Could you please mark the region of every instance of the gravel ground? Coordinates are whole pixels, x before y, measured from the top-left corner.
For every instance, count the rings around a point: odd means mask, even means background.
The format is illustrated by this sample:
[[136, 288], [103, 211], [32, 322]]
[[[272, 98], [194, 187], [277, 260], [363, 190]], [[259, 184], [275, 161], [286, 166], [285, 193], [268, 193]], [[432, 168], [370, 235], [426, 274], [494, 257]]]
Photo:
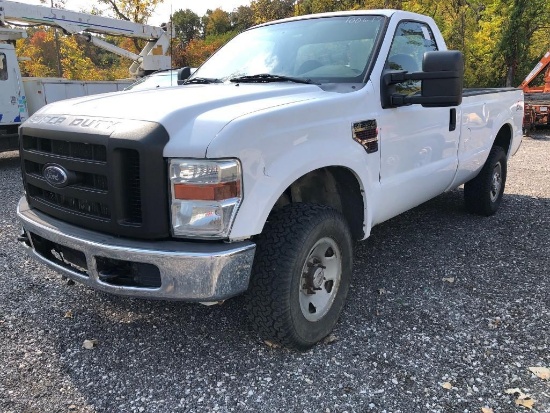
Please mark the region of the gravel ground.
[[[518, 388], [534, 402], [531, 412], [550, 412], [550, 382], [531, 373], [529, 366], [550, 367], [550, 131], [525, 139], [518, 153], [510, 163], [505, 199], [498, 214], [488, 219], [465, 214], [460, 190], [447, 193], [374, 229], [370, 239], [356, 248], [354, 278], [347, 306], [331, 339], [303, 354], [263, 344], [245, 321], [240, 297], [216, 308], [182, 303], [138, 300], [109, 296], [69, 282], [25, 256], [17, 244], [18, 227], [14, 207], [22, 192], [17, 153], [0, 154], [0, 199], [2, 211], [0, 230], [0, 412], [378, 412], [482, 412], [482, 408], [491, 408], [495, 413], [527, 411], [516, 404], [518, 394], [506, 394], [507, 389]], [[97, 339], [94, 349], [83, 349], [84, 340]]]

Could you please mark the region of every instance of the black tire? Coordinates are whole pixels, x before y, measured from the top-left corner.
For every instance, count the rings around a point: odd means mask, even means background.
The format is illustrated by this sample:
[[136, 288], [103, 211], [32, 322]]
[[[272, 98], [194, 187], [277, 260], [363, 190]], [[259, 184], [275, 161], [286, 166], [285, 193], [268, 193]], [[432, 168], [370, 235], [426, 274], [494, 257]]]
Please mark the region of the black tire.
[[353, 244], [350, 230], [343, 216], [337, 211], [329, 207], [312, 204], [295, 203], [286, 206], [271, 214], [257, 243], [251, 282], [247, 297], [247, 309], [252, 324], [264, 340], [269, 340], [284, 346], [301, 350], [307, 350], [328, 335], [335, 326], [345, 302], [350, 282], [352, 270]]
[[477, 176], [464, 185], [464, 196], [466, 208], [469, 212], [480, 215], [486, 216], [490, 216], [496, 213], [501, 203], [505, 187], [507, 172], [507, 158], [503, 148], [498, 146], [493, 146], [486, 162]]

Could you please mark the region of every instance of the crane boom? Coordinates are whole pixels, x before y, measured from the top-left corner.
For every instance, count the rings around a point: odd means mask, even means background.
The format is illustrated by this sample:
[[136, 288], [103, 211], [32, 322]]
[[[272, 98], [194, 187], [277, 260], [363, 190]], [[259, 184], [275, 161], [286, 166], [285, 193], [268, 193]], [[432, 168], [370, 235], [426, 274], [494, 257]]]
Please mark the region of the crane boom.
[[[4, 26], [13, 22], [18, 22], [45, 25], [62, 29], [67, 34], [78, 35], [98, 46], [134, 61], [130, 67], [130, 75], [136, 77], [148, 72], [170, 68], [170, 57], [166, 55], [169, 49], [170, 41], [166, 28], [159, 27], [84, 13], [67, 10], [27, 4], [4, 0], [0, 0], [0, 26]], [[147, 45], [139, 54], [135, 54], [119, 47], [108, 43], [93, 34], [122, 36], [147, 40]]]
[[530, 88], [529, 85], [543, 70], [548, 69], [544, 79], [546, 84], [542, 91], [546, 92], [550, 92], [550, 49], [541, 59], [539, 62], [527, 76], [524, 80], [519, 87], [526, 92], [539, 91], [540, 88]]

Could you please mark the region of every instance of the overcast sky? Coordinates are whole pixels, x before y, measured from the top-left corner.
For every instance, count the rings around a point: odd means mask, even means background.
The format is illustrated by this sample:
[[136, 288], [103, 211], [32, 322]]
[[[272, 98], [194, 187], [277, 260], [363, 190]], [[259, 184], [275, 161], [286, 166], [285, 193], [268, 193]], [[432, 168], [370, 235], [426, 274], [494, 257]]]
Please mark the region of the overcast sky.
[[[158, 25], [169, 20], [170, 13], [182, 9], [191, 9], [200, 16], [204, 15], [207, 9], [212, 9], [221, 8], [226, 11], [231, 11], [241, 5], [250, 5], [250, 0], [190, 0], [186, 1], [180, 0], [165, 0], [162, 4], [158, 6], [156, 11], [150, 19], [148, 23], [154, 25]], [[77, 11], [88, 10], [93, 3], [88, 0], [66, 0], [66, 9]], [[41, 5], [40, 0], [17, 0], [18, 2], [30, 4]], [[51, 2], [47, 0], [48, 6]]]

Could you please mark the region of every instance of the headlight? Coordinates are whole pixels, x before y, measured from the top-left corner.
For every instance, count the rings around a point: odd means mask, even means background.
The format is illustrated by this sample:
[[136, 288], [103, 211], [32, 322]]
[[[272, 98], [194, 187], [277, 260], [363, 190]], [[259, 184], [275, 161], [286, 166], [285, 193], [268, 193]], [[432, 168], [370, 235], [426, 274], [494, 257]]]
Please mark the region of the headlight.
[[206, 160], [184, 159], [170, 159], [169, 172], [171, 187], [171, 220], [173, 235], [183, 237], [208, 238], [227, 238], [235, 216], [242, 199], [242, 177], [240, 163], [236, 160]]

